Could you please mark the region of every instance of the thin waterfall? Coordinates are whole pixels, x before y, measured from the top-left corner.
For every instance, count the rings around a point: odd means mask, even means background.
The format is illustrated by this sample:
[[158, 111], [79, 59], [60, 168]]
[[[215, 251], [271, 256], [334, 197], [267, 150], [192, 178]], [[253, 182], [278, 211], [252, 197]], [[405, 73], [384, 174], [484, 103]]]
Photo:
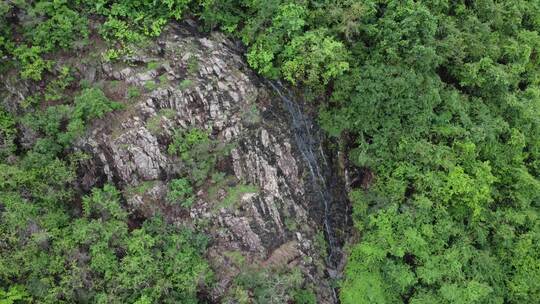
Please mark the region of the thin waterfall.
[[[309, 169], [311, 179], [313, 183], [313, 188], [322, 204], [324, 233], [328, 244], [327, 267], [336, 271], [337, 264], [342, 255], [339, 246], [336, 241], [335, 231], [332, 225], [331, 209], [331, 205], [335, 200], [330, 189], [326, 176], [329, 168], [322, 145], [321, 134], [315, 127], [313, 122], [308, 116], [304, 114], [298, 102], [295, 101], [292, 93], [278, 81], [276, 82], [268, 81], [269, 84], [281, 99], [285, 108], [291, 116], [292, 128], [297, 147], [304, 159]], [[333, 270], [330, 274], [335, 273]]]

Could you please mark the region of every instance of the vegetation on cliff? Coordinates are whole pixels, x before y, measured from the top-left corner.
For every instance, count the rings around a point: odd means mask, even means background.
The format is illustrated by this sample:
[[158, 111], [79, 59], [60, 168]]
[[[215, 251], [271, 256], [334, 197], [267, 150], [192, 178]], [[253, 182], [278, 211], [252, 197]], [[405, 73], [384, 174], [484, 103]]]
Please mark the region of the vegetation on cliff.
[[[96, 30], [112, 46], [104, 55], [108, 61], [130, 52], [131, 45], [157, 35], [167, 22], [188, 15], [197, 16], [208, 29], [220, 29], [240, 39], [248, 46], [247, 59], [251, 66], [267, 78], [281, 78], [304, 89], [309, 98], [320, 103], [320, 122], [330, 135], [340, 138], [349, 149], [349, 160], [366, 175], [373, 176], [351, 193], [358, 239], [350, 247], [349, 259], [339, 291], [342, 303], [537, 303], [540, 296], [540, 2], [524, 0], [506, 1], [425, 0], [421, 1], [368, 0], [308, 1], [197, 0], [137, 1], [42, 0], [0, 2], [0, 55], [3, 71], [19, 67], [19, 78], [37, 82], [49, 78], [43, 93], [27, 100], [24, 117], [19, 109], [0, 109], [0, 288], [0, 301], [77, 301], [130, 302], [159, 301], [195, 301], [196, 286], [211, 276], [200, 254], [205, 244], [198, 236], [185, 231], [178, 233], [158, 219], [150, 219], [135, 230], [128, 229], [126, 216], [118, 204], [117, 192], [109, 185], [82, 198], [82, 211], [71, 206], [76, 200], [69, 186], [75, 175], [79, 154], [70, 152], [70, 143], [80, 135], [87, 123], [118, 107], [96, 89], [83, 89], [74, 99], [62, 95], [66, 89], [81, 90], [83, 85], [71, 83], [69, 73], [54, 68], [52, 52], [81, 48]], [[31, 147], [21, 146], [18, 125], [24, 124], [40, 135]], [[175, 184], [171, 200], [190, 199], [189, 182]], [[189, 156], [189, 141], [172, 146], [173, 152]], [[149, 282], [147, 289], [139, 289], [137, 280]], [[175, 245], [184, 249], [170, 254]]]

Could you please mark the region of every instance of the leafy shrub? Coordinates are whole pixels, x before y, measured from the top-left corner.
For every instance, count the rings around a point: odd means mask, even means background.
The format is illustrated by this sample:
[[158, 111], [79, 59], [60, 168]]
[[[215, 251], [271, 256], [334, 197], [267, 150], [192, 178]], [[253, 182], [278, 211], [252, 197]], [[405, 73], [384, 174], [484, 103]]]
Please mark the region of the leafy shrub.
[[199, 13], [201, 20], [203, 20], [207, 29], [212, 29], [219, 26], [224, 31], [228, 33], [235, 33], [240, 30], [239, 25], [245, 15], [243, 8], [239, 6], [239, 2], [234, 0], [200, 0], [199, 3], [201, 7], [201, 11]]
[[302, 289], [295, 291], [295, 292], [293, 296], [294, 302], [296, 304], [315, 304], [317, 303], [317, 299], [315, 294], [314, 294], [312, 290], [309, 290]]
[[93, 189], [91, 196], [87, 196], [83, 198], [82, 206], [83, 208], [83, 215], [88, 218], [109, 220], [110, 219], [125, 221], [127, 218], [127, 213], [118, 203], [120, 192], [111, 185], [105, 185], [103, 189]]
[[186, 208], [190, 208], [194, 201], [193, 189], [190, 184], [189, 180], [183, 178], [178, 179], [174, 179], [170, 181], [169, 186], [169, 191], [167, 195], [167, 200], [172, 203], [177, 203]]
[[[255, 268], [246, 268], [235, 278], [235, 284], [242, 289], [249, 292], [251, 300], [256, 303], [286, 303], [293, 300], [293, 299], [298, 293], [303, 281], [301, 274], [298, 269], [294, 269], [291, 271], [281, 271], [277, 270], [273, 271]], [[237, 291], [237, 296], [244, 294]], [[302, 297], [299, 298], [303, 301]]]
[[138, 1], [120, 0], [116, 1], [108, 0], [102, 0], [96, 3], [85, 0], [92, 9], [93, 12], [106, 16], [108, 20], [103, 24], [102, 33], [105, 38], [115, 41], [126, 42], [140, 42], [144, 36], [158, 36], [163, 26], [171, 19], [180, 19], [187, 8], [190, 0], [177, 0], [155, 1], [148, 0]]
[[349, 69], [349, 55], [343, 43], [340, 42], [320, 31], [306, 32], [303, 36], [294, 37], [290, 43], [285, 48], [282, 55], [283, 57], [282, 71], [284, 78], [292, 82], [300, 81], [311, 87], [320, 87], [328, 84], [330, 80], [334, 79], [341, 75]]
[[348, 70], [351, 58], [345, 44], [334, 38], [329, 30], [318, 23], [314, 29], [310, 30], [310, 11], [307, 5], [299, 3], [288, 3], [272, 2], [264, 3], [248, 2], [235, 5], [229, 1], [210, 1], [202, 1], [202, 7], [201, 18], [210, 26], [220, 24], [228, 31], [232, 31], [244, 41], [249, 47], [247, 57], [249, 64], [260, 73], [268, 77], [274, 78], [283, 77], [293, 83], [302, 84], [319, 91], [328, 83]]
[[[143, 299], [152, 302], [171, 302], [196, 303], [196, 294], [198, 286], [211, 279], [211, 273], [201, 254], [207, 243], [206, 239], [189, 231], [168, 225], [158, 218], [146, 220], [141, 227], [130, 231], [127, 224], [127, 213], [119, 204], [119, 192], [108, 184], [102, 189], [94, 189], [91, 195], [83, 198], [83, 217], [70, 219], [66, 211], [52, 205], [48, 213], [40, 213], [38, 205], [30, 204], [19, 198], [2, 193], [2, 200], [7, 213], [0, 225], [2, 236], [8, 236], [6, 245], [10, 250], [0, 252], [1, 278], [24, 282], [29, 298], [38, 302], [54, 302], [61, 298], [67, 302], [99, 302], [103, 301], [118, 302], [134, 302]], [[38, 225], [29, 237], [19, 234], [29, 218]], [[13, 288], [8, 291], [7, 297], [27, 297], [25, 292], [14, 293]], [[20, 265], [14, 268], [7, 265]]]
[[140, 88], [132, 86], [127, 89], [127, 98], [131, 100], [133, 100], [141, 96]]
[[74, 105], [66, 131], [59, 135], [59, 141], [65, 145], [69, 145], [74, 139], [82, 135], [86, 127], [86, 125], [91, 119], [102, 118], [105, 114], [114, 110], [121, 109], [122, 105], [119, 103], [109, 100], [101, 90], [96, 88], [85, 88], [74, 100]]
[[193, 128], [186, 131], [175, 130], [171, 144], [168, 147], [168, 154], [176, 154], [180, 155], [182, 159], [187, 160], [190, 158], [190, 152], [195, 149], [199, 147], [202, 149], [206, 148], [210, 148], [210, 141], [209, 136], [207, 132], [203, 130], [195, 128]]
[[[261, 6], [254, 4], [254, 9], [260, 10], [258, 14], [252, 17], [240, 33], [243, 41], [250, 46], [247, 58], [251, 66], [264, 75], [270, 77], [275, 78], [281, 76], [281, 61], [284, 48], [291, 40], [301, 35], [306, 22], [307, 12], [305, 7], [301, 5], [292, 3], [286, 4], [272, 3], [266, 6]], [[270, 18], [270, 16], [276, 16], [269, 20], [265, 20]], [[267, 24], [271, 26], [264, 26]]]
[[89, 36], [88, 21], [89, 20], [68, 6], [67, 1], [36, 1], [35, 5], [27, 11], [35, 18], [43, 18], [44, 20], [38, 23], [33, 27], [25, 31], [25, 35], [28, 41], [31, 41], [33, 45], [37, 45], [44, 49], [45, 53], [51, 51], [57, 48], [68, 49], [72, 47], [75, 39], [85, 39]]
[[158, 86], [156, 82], [152, 80], [145, 82], [144, 87], [145, 87], [147, 91], [151, 91], [155, 90]]
[[7, 112], [0, 109], [0, 160], [4, 159], [15, 151], [15, 145], [14, 141], [16, 136], [15, 121], [12, 115]]
[[107, 113], [114, 110], [122, 108], [121, 104], [109, 100], [102, 91], [96, 88], [87, 88], [74, 98], [74, 105], [61, 105], [49, 106], [45, 110], [25, 115], [21, 120], [24, 124], [38, 132], [45, 137], [37, 141], [36, 148], [43, 144], [41, 151], [52, 155], [58, 154], [62, 149], [68, 147], [75, 139], [83, 134], [86, 128], [87, 123], [93, 119], [100, 118]]
[[5, 304], [12, 304], [24, 302], [30, 300], [29, 297], [28, 293], [24, 290], [24, 288], [18, 285], [14, 285], [16, 286], [12, 286], [6, 291], [0, 289], [0, 303]]
[[43, 72], [50, 69], [52, 65], [52, 62], [42, 58], [42, 54], [45, 52], [41, 46], [34, 46], [30, 47], [23, 45], [16, 48], [13, 52], [13, 54], [17, 60], [21, 63], [22, 70], [21, 71], [21, 77], [24, 79], [41, 80]]
[[180, 83], [180, 88], [181, 90], [185, 90], [191, 87], [193, 83], [193, 81], [189, 79], [183, 79]]
[[194, 183], [194, 185], [199, 186], [211, 175], [215, 167], [218, 158], [227, 155], [230, 149], [229, 145], [226, 145], [210, 139], [208, 132], [197, 128], [193, 128], [186, 130], [175, 130], [171, 142], [168, 147], [168, 153], [172, 155], [178, 155], [186, 166], [186, 173]]
[[159, 62], [155, 61], [151, 61], [147, 63], [147, 69], [149, 70], [153, 70], [157, 69], [162, 65]]
[[187, 64], [187, 70], [189, 74], [190, 75], [194, 75], [198, 72], [199, 68], [199, 64], [198, 60], [199, 60], [197, 57], [192, 55], [192, 56], [189, 57]]
[[[103, 37], [111, 41], [116, 41], [134, 43], [140, 42], [145, 39], [144, 35], [136, 31], [133, 31], [127, 22], [122, 20], [117, 19], [113, 17], [108, 19], [101, 27], [101, 33]], [[111, 59], [114, 59], [112, 55]]]
[[49, 82], [46, 88], [44, 95], [45, 100], [57, 101], [63, 98], [65, 89], [76, 79], [71, 75], [70, 68], [66, 66], [63, 66], [57, 78]]
[[78, 119], [86, 121], [97, 118], [101, 118], [108, 112], [122, 108], [121, 104], [114, 102], [110, 101], [100, 89], [96, 88], [87, 88], [82, 91], [74, 100], [75, 106], [73, 116]]
[[21, 75], [23, 79], [41, 80], [43, 72], [51, 69], [52, 61], [44, 59], [44, 55], [60, 48], [68, 49], [74, 47], [74, 40], [85, 40], [89, 34], [87, 18], [71, 8], [67, 1], [18, 1], [13, 4], [3, 4], [0, 8], [0, 15], [5, 16], [12, 14], [26, 14], [32, 19], [21, 24], [4, 24], [3, 19], [0, 23], [0, 33], [19, 32], [25, 39], [19, 39], [15, 42], [2, 35], [0, 39], [0, 52], [9, 54], [21, 65]]

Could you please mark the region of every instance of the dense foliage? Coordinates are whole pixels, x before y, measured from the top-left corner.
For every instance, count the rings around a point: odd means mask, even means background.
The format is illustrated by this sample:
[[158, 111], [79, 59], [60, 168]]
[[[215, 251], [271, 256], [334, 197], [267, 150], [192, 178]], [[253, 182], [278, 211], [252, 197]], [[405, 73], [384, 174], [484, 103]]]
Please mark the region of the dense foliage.
[[[248, 46], [247, 61], [264, 76], [284, 79], [304, 89], [308, 98], [322, 101], [319, 120], [325, 129], [350, 149], [350, 161], [375, 178], [351, 193], [356, 227], [360, 236], [357, 244], [352, 244], [340, 292], [342, 303], [537, 303], [540, 298], [540, 55], [540, 2], [532, 0], [496, 1], [435, 0], [415, 1], [377, 0], [299, 1], [206, 0], [130, 1], [45, 0], [0, 2], [0, 56], [3, 70], [20, 65], [20, 77], [39, 81], [45, 75], [55, 76], [47, 96], [38, 96], [26, 105], [34, 110], [25, 115], [0, 108], [0, 201], [4, 209], [1, 213], [0, 300], [15, 301], [31, 298], [52, 302], [56, 299], [112, 302], [193, 301], [195, 286], [207, 276], [206, 266], [199, 256], [204, 244], [185, 231], [178, 234], [157, 219], [150, 219], [139, 228], [129, 232], [115, 189], [107, 186], [84, 198], [80, 216], [69, 210], [74, 198], [69, 188], [80, 155], [67, 153], [71, 142], [84, 131], [85, 123], [119, 107], [95, 89], [85, 89], [72, 101], [39, 108], [39, 100], [62, 100], [61, 92], [70, 84], [69, 73], [53, 69], [52, 51], [83, 46], [90, 34], [89, 20], [101, 20], [98, 32], [114, 46], [104, 57], [112, 59], [129, 50], [129, 45], [159, 34], [164, 23], [188, 13], [198, 17], [208, 29], [218, 28], [240, 39]], [[210, 173], [206, 165], [214, 163], [214, 157], [190, 151], [210, 145], [206, 134], [194, 130], [178, 134], [169, 151], [187, 162], [200, 154], [206, 161], [193, 163], [195, 184]], [[26, 124], [42, 136], [33, 147], [17, 151], [17, 124]], [[190, 182], [179, 178], [171, 186], [170, 200], [188, 206], [192, 190]], [[166, 272], [185, 258], [195, 261], [174, 274]], [[150, 264], [148, 273], [141, 273], [132, 263]], [[244, 285], [256, 289], [261, 287], [247, 279]], [[178, 256], [170, 254], [171, 248], [181, 248]], [[166, 255], [156, 255], [152, 248], [160, 248]], [[22, 12], [29, 17], [13, 23]]]
[[120, 194], [113, 186], [107, 185], [102, 189], [94, 189], [91, 195], [83, 197], [80, 206], [75, 205], [77, 198], [70, 184], [74, 180], [78, 161], [84, 159], [85, 155], [68, 152], [72, 141], [82, 135], [88, 122], [118, 108], [119, 104], [109, 100], [99, 88], [88, 88], [82, 90], [71, 102], [47, 107], [44, 111], [37, 110], [17, 119], [5, 113], [2, 117], [2, 132], [8, 135], [3, 139], [10, 140], [15, 132], [15, 120], [41, 135], [32, 147], [14, 155], [13, 143], [6, 144], [2, 151], [7, 154], [0, 165], [0, 236], [0, 271], [0, 303], [15, 303], [20, 300], [30, 300], [41, 303], [76, 302], [120, 303], [151, 303], [155, 302], [174, 303], [195, 303], [198, 287], [211, 279], [211, 273], [202, 257], [206, 244], [206, 239], [185, 229], [176, 228], [157, 218], [146, 219], [136, 230], [128, 227], [129, 215], [120, 204]]
[[350, 160], [375, 176], [375, 182], [351, 193], [356, 226], [361, 235], [359, 244], [352, 246], [340, 297], [344, 303], [535, 303], [540, 296], [539, 213], [540, 187], [538, 161], [540, 146], [539, 97], [540, 5], [535, 1], [338, 1], [271, 1], [259, 2], [215, 1], [204, 1], [203, 20], [233, 31], [249, 46], [248, 59], [254, 68], [271, 77], [282, 77], [296, 84], [303, 84], [316, 92], [331, 90], [330, 99], [321, 112], [321, 123], [332, 135], [352, 137]]
[[377, 181], [367, 192], [354, 192], [356, 226], [363, 234], [361, 242], [352, 249], [341, 296], [345, 303], [406, 301], [414, 303], [534, 303], [540, 298], [539, 211], [540, 187], [538, 161], [540, 144], [539, 53], [540, 8], [537, 2], [515, 1], [506, 4], [484, 1], [473, 4], [427, 2], [402, 5], [391, 2], [367, 12], [359, 21], [361, 33], [353, 46], [362, 59], [347, 78], [337, 79], [333, 102], [323, 115], [323, 122], [334, 133], [348, 131], [355, 135], [357, 147], [352, 151], [351, 160], [374, 171]]
[[[7, 214], [2, 221], [1, 232], [6, 238], [6, 248], [0, 256], [2, 280], [22, 280], [28, 293], [39, 303], [78, 302], [119, 303], [196, 303], [196, 293], [198, 286], [209, 278], [208, 266], [200, 257], [206, 241], [188, 231], [175, 229], [158, 218], [148, 220], [139, 228], [130, 231], [128, 227], [127, 214], [119, 204], [119, 192], [108, 184], [102, 189], [95, 189], [90, 196], [84, 197], [82, 203], [83, 209], [82, 216], [71, 221], [63, 208], [47, 208], [47, 215], [40, 215], [40, 206], [26, 201], [13, 195], [3, 197]], [[22, 219], [30, 216], [30, 225]]]

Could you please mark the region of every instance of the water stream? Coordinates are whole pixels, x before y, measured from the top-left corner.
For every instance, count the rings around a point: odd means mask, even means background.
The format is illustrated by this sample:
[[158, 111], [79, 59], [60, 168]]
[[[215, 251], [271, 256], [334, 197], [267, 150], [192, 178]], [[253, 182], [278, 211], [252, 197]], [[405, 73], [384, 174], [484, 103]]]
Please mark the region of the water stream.
[[[317, 200], [321, 202], [323, 214], [322, 218], [324, 231], [328, 247], [328, 251], [326, 263], [328, 268], [328, 272], [331, 278], [335, 278], [339, 271], [339, 266], [342, 256], [341, 247], [342, 243], [337, 239], [335, 226], [336, 220], [340, 216], [335, 214], [336, 210], [343, 209], [343, 206], [336, 206], [336, 204], [343, 203], [342, 198], [335, 197], [332, 187], [337, 182], [328, 180], [333, 176], [331, 173], [331, 167], [325, 155], [325, 151], [323, 147], [322, 133], [310, 117], [305, 114], [297, 100], [289, 89], [284, 86], [279, 82], [269, 82], [269, 84], [281, 99], [284, 107], [290, 115], [292, 125], [292, 129], [298, 150], [300, 151], [309, 169], [310, 177]], [[337, 297], [334, 293], [334, 299], [337, 303]]]

